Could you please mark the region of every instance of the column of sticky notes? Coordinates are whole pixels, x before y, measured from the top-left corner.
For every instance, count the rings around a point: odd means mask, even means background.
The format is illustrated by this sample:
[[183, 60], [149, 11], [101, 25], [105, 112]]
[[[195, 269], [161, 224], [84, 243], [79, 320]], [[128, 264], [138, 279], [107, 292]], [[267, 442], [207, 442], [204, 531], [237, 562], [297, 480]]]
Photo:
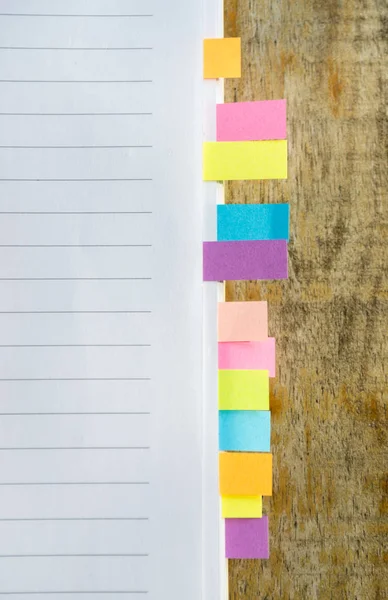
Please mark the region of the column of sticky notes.
[[[238, 205], [218, 205], [217, 210], [217, 241], [204, 242], [203, 276], [205, 281], [265, 279], [286, 279], [288, 275], [289, 204], [240, 204]], [[286, 133], [286, 100], [221, 104], [217, 106], [217, 141], [204, 143], [203, 169], [205, 180], [258, 179], [287, 178], [287, 148]]]
[[[268, 336], [267, 302], [223, 302], [218, 305], [218, 394], [219, 420], [219, 483], [223, 516], [225, 520], [226, 558], [269, 558], [268, 518], [262, 515], [262, 498], [272, 495], [272, 455], [270, 449], [271, 427], [269, 399], [269, 377], [275, 377], [275, 339]], [[285, 279], [288, 275], [289, 205], [284, 204], [217, 205], [217, 240], [203, 243], [203, 281], [266, 279]], [[287, 177], [286, 100], [221, 104], [216, 106], [217, 128], [217, 141], [204, 143], [203, 176], [205, 181], [260, 179], [283, 179]], [[205, 78], [240, 77], [240, 40], [220, 40], [206, 40], [204, 46]]]
[[275, 376], [275, 340], [268, 337], [267, 302], [227, 302], [218, 304], [218, 362], [219, 446], [220, 450], [219, 463], [220, 490], [222, 506], [222, 515], [226, 520], [226, 558], [268, 558], [268, 522], [266, 517], [262, 517], [262, 496], [272, 496], [272, 457], [270, 450], [269, 376]]

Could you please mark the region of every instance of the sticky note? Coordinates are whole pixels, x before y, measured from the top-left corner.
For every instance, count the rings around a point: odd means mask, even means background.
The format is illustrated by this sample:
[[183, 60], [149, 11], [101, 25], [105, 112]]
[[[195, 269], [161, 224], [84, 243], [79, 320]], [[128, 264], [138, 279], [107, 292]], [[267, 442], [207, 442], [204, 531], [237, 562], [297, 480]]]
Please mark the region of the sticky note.
[[219, 413], [219, 451], [226, 451], [261, 452], [270, 452], [271, 423], [270, 411], [236, 410], [221, 410]]
[[220, 410], [269, 410], [269, 375], [268, 371], [262, 370], [218, 370], [218, 401]]
[[269, 140], [283, 140], [287, 138], [286, 123], [286, 100], [270, 100], [268, 101], [263, 101], [232, 103], [218, 104], [216, 108], [217, 134], [217, 141], [246, 141]]
[[219, 413], [219, 450], [231, 452], [270, 452], [271, 430], [271, 415], [270, 411], [239, 410], [221, 410]]
[[226, 205], [217, 205], [217, 240], [222, 241], [245, 240], [276, 240], [278, 239], [289, 240], [289, 204], [248, 204]]
[[205, 39], [203, 47], [204, 59], [204, 79], [233, 78], [241, 78], [241, 38], [219, 38], [217, 39]]
[[203, 242], [203, 281], [244, 280], [271, 280], [286, 279], [288, 275], [288, 267], [287, 244], [286, 240], [261, 240], [257, 241]]
[[268, 338], [268, 310], [266, 301], [253, 301], [249, 302], [222, 302], [218, 303], [218, 341], [222, 342], [247, 341], [261, 341]]
[[262, 496], [223, 496], [221, 499], [221, 504], [222, 518], [258, 518], [262, 517]]
[[225, 540], [226, 558], [231, 559], [269, 559], [269, 525], [267, 515], [261, 518], [255, 519], [226, 519], [225, 524]]
[[250, 369], [267, 370], [271, 378], [276, 377], [275, 342], [275, 338], [267, 338], [267, 340], [256, 342], [222, 342], [218, 344], [218, 369], [233, 369], [237, 370]]
[[270, 141], [244, 142], [205, 142], [203, 148], [203, 179], [207, 181], [285, 179], [287, 178], [287, 140], [272, 140]]
[[219, 472], [220, 496], [272, 496], [272, 454], [266, 453], [220, 452], [219, 457]]

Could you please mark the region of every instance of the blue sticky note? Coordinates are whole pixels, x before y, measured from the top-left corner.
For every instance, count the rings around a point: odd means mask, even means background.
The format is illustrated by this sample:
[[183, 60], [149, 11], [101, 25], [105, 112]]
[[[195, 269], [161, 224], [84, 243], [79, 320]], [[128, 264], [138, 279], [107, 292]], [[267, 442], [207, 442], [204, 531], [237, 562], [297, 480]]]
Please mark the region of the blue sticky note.
[[217, 205], [217, 241], [269, 240], [289, 240], [289, 204], [246, 204], [230, 205]]
[[270, 452], [270, 436], [271, 430], [270, 411], [245, 411], [223, 410], [219, 412], [219, 443], [220, 451], [235, 451]]

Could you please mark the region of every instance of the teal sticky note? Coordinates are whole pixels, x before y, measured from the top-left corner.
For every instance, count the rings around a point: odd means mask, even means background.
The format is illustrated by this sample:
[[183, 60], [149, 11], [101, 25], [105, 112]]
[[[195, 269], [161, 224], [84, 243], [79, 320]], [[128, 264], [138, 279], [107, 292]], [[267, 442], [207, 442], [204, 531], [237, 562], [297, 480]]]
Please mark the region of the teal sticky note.
[[271, 240], [289, 240], [289, 204], [245, 204], [231, 205], [217, 205], [217, 241]]
[[270, 436], [271, 432], [270, 411], [253, 411], [221, 410], [219, 413], [219, 443], [220, 451], [270, 452]]

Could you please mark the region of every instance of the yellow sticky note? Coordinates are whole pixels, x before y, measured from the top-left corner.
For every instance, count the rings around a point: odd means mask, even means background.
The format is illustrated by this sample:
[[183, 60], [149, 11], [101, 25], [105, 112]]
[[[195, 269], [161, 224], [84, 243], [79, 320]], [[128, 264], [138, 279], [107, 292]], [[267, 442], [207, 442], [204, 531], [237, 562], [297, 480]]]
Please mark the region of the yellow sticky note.
[[241, 78], [241, 38], [219, 38], [217, 39], [205, 39], [203, 48], [204, 52], [204, 79], [231, 78]]
[[221, 500], [222, 518], [262, 518], [262, 496], [222, 496]]
[[218, 402], [220, 410], [269, 410], [269, 372], [266, 370], [218, 370]]
[[205, 142], [203, 149], [203, 179], [207, 181], [242, 180], [287, 179], [287, 140], [269, 140], [271, 141], [243, 142]]

